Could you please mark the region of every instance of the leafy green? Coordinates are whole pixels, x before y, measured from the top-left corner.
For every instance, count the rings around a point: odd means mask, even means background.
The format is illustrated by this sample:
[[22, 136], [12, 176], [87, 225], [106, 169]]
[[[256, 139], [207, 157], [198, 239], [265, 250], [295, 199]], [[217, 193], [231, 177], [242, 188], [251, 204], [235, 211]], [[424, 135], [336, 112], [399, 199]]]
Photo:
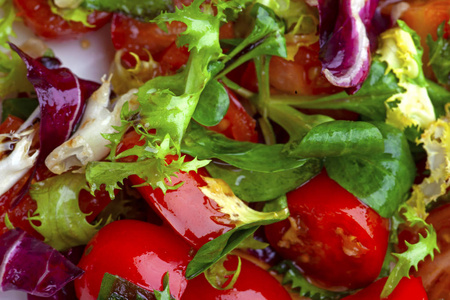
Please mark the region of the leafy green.
[[216, 158], [224, 161], [238, 168], [261, 172], [273, 172], [294, 169], [305, 164], [307, 160], [301, 158], [289, 157], [284, 153], [282, 144], [272, 145], [268, 145], [236, 141], [225, 137], [225, 136], [206, 129], [194, 123], [192, 123], [181, 147], [183, 153], [198, 157], [200, 159], [205, 159]]
[[344, 109], [356, 112], [370, 120], [380, 121], [384, 121], [386, 117], [386, 108], [384, 102], [391, 96], [404, 90], [398, 84], [398, 80], [392, 72], [386, 73], [386, 64], [375, 59], [374, 58], [368, 76], [359, 91], [352, 95], [348, 95], [346, 92], [342, 92], [324, 97], [322, 96], [303, 97], [299, 96], [272, 96], [273, 102], [288, 104], [298, 108], [331, 109]]
[[175, 154], [170, 146], [171, 142], [167, 135], [160, 145], [154, 146], [148, 139], [145, 144], [141, 146], [136, 146], [119, 154], [116, 158], [120, 158], [135, 155], [139, 158], [137, 162], [116, 162], [98, 161], [89, 163], [86, 170], [86, 179], [89, 183], [92, 191], [99, 189], [100, 185], [105, 184], [105, 190], [109, 192], [110, 197], [114, 199], [114, 190], [119, 189], [124, 180], [131, 175], [136, 175], [141, 178], [154, 189], [159, 188], [164, 192], [170, 189], [175, 189], [179, 186], [172, 186], [170, 177], [180, 170], [185, 172], [194, 171], [201, 167], [205, 166], [210, 161], [198, 161], [197, 159], [187, 162], [184, 161], [184, 156], [180, 157], [169, 164], [165, 161], [166, 156], [170, 154]]
[[284, 23], [269, 7], [256, 3], [252, 8], [250, 15], [253, 19], [254, 25], [252, 31], [221, 61], [226, 67], [217, 77], [222, 77], [238, 66], [251, 59], [263, 55], [273, 55], [283, 57], [287, 57], [286, 43], [284, 37], [284, 32], [285, 30]]
[[379, 129], [383, 136], [385, 149], [383, 153], [376, 153], [364, 155], [359, 155], [355, 154], [338, 157], [328, 157], [325, 161], [325, 165], [329, 176], [362, 201], [374, 209], [383, 217], [390, 217], [397, 210], [399, 206], [407, 197], [414, 180], [415, 172], [415, 165], [409, 149], [408, 144], [404, 135], [401, 131], [389, 125], [379, 122], [372, 123]]
[[450, 84], [450, 40], [444, 38], [444, 28], [446, 21], [440, 24], [437, 30], [437, 39], [438, 40], [434, 41], [431, 35], [428, 35], [426, 41], [429, 48], [429, 64], [432, 68], [435, 75], [439, 82], [443, 84]]
[[[216, 289], [223, 290], [227, 290], [233, 288], [233, 287], [239, 276], [241, 269], [241, 260], [239, 256], [237, 256], [238, 261], [238, 265], [236, 269], [230, 271], [225, 268], [224, 263], [228, 258], [228, 256], [225, 256], [209, 268], [204, 272], [205, 277], [210, 284]], [[232, 274], [232, 277], [228, 284], [224, 286], [229, 279]]]
[[256, 231], [260, 225], [266, 225], [286, 219], [290, 213], [286, 206], [277, 211], [265, 212], [261, 212], [251, 209], [235, 196], [227, 185], [222, 180], [204, 177], [205, 181], [207, 182], [207, 186], [200, 188], [205, 195], [216, 202], [222, 212], [230, 216], [231, 223], [235, 225], [234, 228], [202, 246], [188, 265], [186, 272], [186, 278], [191, 279], [205, 271], [225, 256]]
[[228, 110], [229, 104], [229, 99], [228, 94], [222, 84], [215, 80], [208, 82], [208, 83], [203, 91], [200, 96], [199, 102], [193, 115], [194, 120], [205, 126], [214, 126], [218, 124], [223, 118]]
[[116, 275], [105, 273], [102, 280], [98, 297], [97, 300], [167, 300], [176, 300], [170, 295], [169, 286], [169, 273], [166, 273], [163, 279], [163, 291], [156, 291], [151, 292], [127, 280]]
[[186, 31], [181, 34], [177, 40], [177, 46], [188, 45], [190, 55], [186, 67], [182, 72], [171, 76], [157, 77], [148, 81], [139, 89], [138, 100], [141, 106], [141, 114], [142, 122], [147, 128], [156, 130], [155, 139], [162, 140], [168, 133], [173, 140], [176, 148], [180, 143], [186, 129], [196, 108], [199, 98], [211, 76], [208, 66], [211, 61], [216, 60], [223, 54], [219, 42], [219, 29], [221, 20], [225, 18], [223, 10], [236, 4], [232, 1], [227, 2], [228, 6], [223, 3], [217, 6], [218, 11], [216, 17], [207, 9], [204, 13], [200, 8], [203, 0], [195, 0], [191, 5], [180, 10], [178, 9], [173, 13], [160, 14], [155, 20], [161, 27], [165, 28], [165, 22], [180, 21], [187, 25]]
[[353, 154], [364, 155], [379, 153], [383, 152], [384, 148], [384, 143], [382, 135], [379, 129], [373, 124], [365, 122], [339, 121], [333, 121], [320, 124], [312, 128], [300, 142], [298, 145], [290, 147], [288, 152], [290, 156], [309, 157], [333, 157]]
[[403, 214], [405, 220], [411, 224], [411, 226], [417, 226], [420, 228], [425, 228], [426, 232], [426, 236], [425, 237], [419, 234], [419, 240], [417, 243], [413, 244], [406, 242], [408, 249], [402, 253], [395, 253], [393, 254], [398, 260], [394, 268], [391, 272], [381, 294], [381, 298], [387, 297], [395, 288], [400, 280], [404, 277], [409, 277], [409, 273], [412, 266], [417, 270], [419, 262], [429, 255], [433, 259], [435, 250], [439, 251], [437, 244], [437, 235], [432, 225], [426, 223], [423, 219], [419, 217], [414, 209], [407, 205], [402, 205], [401, 208], [405, 210]]
[[427, 80], [428, 85], [427, 87], [427, 91], [430, 98], [433, 104], [435, 112], [437, 118], [446, 115], [445, 106], [446, 104], [450, 102], [450, 92], [446, 89], [440, 85], [430, 80]]
[[267, 201], [277, 198], [294, 189], [304, 183], [315, 175], [319, 173], [322, 168], [322, 161], [318, 159], [308, 159], [305, 164], [297, 168], [283, 171], [266, 173], [239, 169], [232, 166], [215, 163], [211, 163], [206, 167], [211, 176], [223, 179], [231, 188], [236, 195], [244, 201], [251, 202]]
[[2, 12], [0, 20], [0, 99], [4, 99], [8, 95], [21, 92], [30, 92], [34, 90], [33, 87], [26, 77], [27, 71], [25, 65], [19, 56], [14, 51], [7, 53], [10, 49], [7, 43], [10, 36], [14, 36], [13, 27], [12, 28], [13, 23], [16, 19], [16, 14], [12, 0], [0, 0], [0, 12]]
[[309, 282], [300, 272], [293, 262], [287, 260], [283, 260], [271, 269], [277, 272], [284, 275], [282, 283], [283, 285], [288, 284], [292, 285], [292, 289], [298, 290], [299, 295], [305, 297], [309, 297], [313, 299], [335, 299], [339, 293], [337, 293], [325, 290], [318, 287]]
[[173, 1], [169, 0], [138, 0], [140, 1], [132, 0], [84, 0], [81, 5], [86, 8], [98, 10], [102, 11], [115, 12], [120, 12], [131, 15], [138, 18], [151, 19], [157, 16], [162, 12], [167, 11], [174, 11]]
[[24, 120], [28, 118], [28, 117], [35, 109], [38, 105], [37, 99], [33, 98], [21, 98], [17, 99], [6, 99], [1, 102], [2, 107], [1, 112], [2, 110], [2, 119], [1, 117], [2, 123], [6, 119], [8, 115], [13, 115], [20, 118]]
[[52, 13], [60, 16], [65, 20], [69, 21], [70, 22], [81, 22], [84, 26], [89, 27], [95, 27], [95, 26], [89, 23], [88, 20], [88, 16], [94, 11], [91, 9], [87, 9], [83, 7], [69, 8], [63, 8], [58, 6], [53, 2], [55, 1], [48, 1]]
[[[30, 189], [30, 194], [37, 204], [37, 208], [34, 214], [29, 217], [31, 226], [45, 238], [45, 242], [57, 250], [61, 251], [76, 246], [86, 244], [95, 234], [99, 228], [98, 224], [94, 225], [89, 224], [86, 220], [87, 214], [83, 213], [79, 207], [78, 196], [81, 190], [88, 188], [84, 176], [80, 174], [65, 173], [33, 184]], [[34, 221], [38, 221], [41, 225], [35, 225]]]

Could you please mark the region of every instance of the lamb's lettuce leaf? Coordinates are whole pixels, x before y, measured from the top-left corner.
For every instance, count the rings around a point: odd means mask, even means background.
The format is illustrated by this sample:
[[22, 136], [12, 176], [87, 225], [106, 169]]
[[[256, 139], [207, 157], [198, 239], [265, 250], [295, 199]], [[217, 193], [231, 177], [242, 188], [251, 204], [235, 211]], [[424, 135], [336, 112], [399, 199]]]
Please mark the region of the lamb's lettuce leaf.
[[389, 125], [379, 122], [372, 123], [379, 129], [383, 136], [384, 144], [384, 152], [363, 155], [354, 154], [337, 157], [327, 157], [325, 161], [325, 166], [330, 177], [362, 201], [374, 209], [383, 217], [391, 217], [398, 209], [398, 208], [407, 198], [415, 177], [415, 164], [410, 151], [405, 135], [399, 130]]
[[134, 0], [83, 0], [80, 6], [83, 7], [102, 11], [115, 12], [120, 12], [131, 15], [138, 18], [145, 19], [152, 19], [157, 16], [161, 13], [165, 11], [173, 11], [174, 9], [173, 1], [169, 0], [142, 0], [138, 1]]
[[437, 32], [437, 38], [435, 42], [429, 34], [426, 41], [428, 46], [430, 50], [429, 55], [429, 64], [432, 68], [435, 75], [439, 82], [443, 84], [450, 84], [450, 41], [448, 38], [444, 38], [444, 33], [445, 21], [438, 26]]

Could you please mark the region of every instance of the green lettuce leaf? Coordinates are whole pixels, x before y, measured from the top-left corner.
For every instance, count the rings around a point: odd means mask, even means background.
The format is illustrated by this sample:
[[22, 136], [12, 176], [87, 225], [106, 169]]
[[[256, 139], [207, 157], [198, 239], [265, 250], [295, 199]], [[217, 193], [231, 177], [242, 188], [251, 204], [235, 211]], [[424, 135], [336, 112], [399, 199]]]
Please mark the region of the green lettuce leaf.
[[18, 99], [6, 99], [1, 102], [2, 110], [1, 108], [2, 114], [2, 123], [6, 119], [8, 115], [13, 115], [22, 119], [26, 120], [28, 117], [35, 109], [38, 105], [38, 100], [34, 98], [20, 98]]
[[121, 12], [138, 18], [145, 19], [152, 19], [157, 16], [161, 13], [165, 11], [173, 11], [174, 9], [173, 0], [138, 0], [140, 1], [132, 0], [84, 0], [81, 4], [83, 7], [102, 11], [115, 12]]
[[314, 299], [319, 299], [323, 300], [328, 299], [337, 299], [335, 298], [341, 294], [322, 289], [309, 282], [300, 272], [293, 262], [287, 260], [283, 260], [271, 269], [275, 271], [279, 274], [283, 274], [283, 278], [282, 285], [290, 284], [293, 290], [298, 291], [299, 295], [305, 297], [310, 297]]
[[297, 146], [290, 145], [288, 152], [290, 156], [307, 157], [332, 157], [355, 154], [360, 155], [366, 155], [384, 152], [384, 144], [383, 137], [379, 129], [373, 124], [365, 122], [339, 121], [332, 121], [320, 124], [312, 128], [300, 142]]
[[437, 235], [432, 225], [428, 224], [421, 218], [417, 214], [413, 207], [406, 205], [402, 205], [401, 209], [404, 209], [403, 215], [406, 222], [409, 222], [413, 226], [418, 226], [418, 228], [425, 228], [426, 232], [426, 236], [419, 234], [419, 240], [417, 243], [413, 244], [406, 242], [408, 249], [402, 253], [395, 253], [393, 254], [398, 260], [395, 266], [391, 272], [381, 294], [381, 298], [387, 297], [395, 288], [400, 280], [404, 277], [409, 277], [409, 273], [412, 266], [417, 270], [419, 262], [423, 260], [429, 255], [433, 260], [435, 250], [439, 251], [437, 244]]
[[254, 171], [263, 172], [273, 172], [294, 169], [299, 167], [305, 164], [307, 160], [302, 158], [292, 157], [288, 157], [283, 151], [284, 145], [280, 144], [272, 145], [268, 145], [236, 141], [225, 137], [225, 136], [206, 129], [194, 123], [192, 123], [181, 147], [183, 153], [198, 157], [200, 159], [207, 159], [216, 158], [226, 162], [238, 168]]
[[305, 164], [297, 168], [283, 171], [266, 173], [239, 169], [229, 165], [224, 165], [220, 163], [211, 163], [206, 168], [211, 176], [223, 179], [230, 187], [237, 196], [243, 200], [249, 202], [253, 202], [268, 201], [279, 197], [303, 184], [321, 171], [323, 165], [321, 160], [312, 158], [307, 160]]
[[440, 24], [437, 30], [437, 39], [435, 42], [431, 36], [432, 35], [428, 35], [426, 41], [429, 48], [429, 64], [431, 66], [436, 77], [441, 84], [450, 84], [450, 40], [444, 38], [444, 28], [446, 21]]
[[160, 145], [154, 146], [148, 139], [143, 146], [136, 146], [123, 152], [116, 157], [117, 159], [133, 155], [138, 157], [137, 162], [118, 162], [98, 161], [89, 163], [86, 170], [86, 180], [88, 181], [92, 191], [99, 189], [100, 185], [105, 184], [105, 190], [109, 192], [110, 197], [114, 199], [114, 190], [119, 189], [124, 180], [131, 175], [136, 175], [141, 178], [154, 189], [159, 188], [164, 192], [170, 189], [175, 189], [179, 186], [172, 186], [170, 177], [181, 170], [185, 172], [196, 171], [210, 162], [208, 161], [198, 161], [197, 159], [187, 162], [184, 161], [184, 156], [180, 157], [169, 164], [165, 161], [167, 155], [175, 154], [171, 145], [171, 141], [168, 135]]
[[81, 22], [84, 26], [89, 27], [95, 27], [95, 26], [89, 23], [88, 20], [88, 16], [94, 11], [91, 9], [87, 9], [83, 7], [69, 8], [63, 8], [59, 7], [55, 4], [53, 0], [48, 1], [52, 13], [60, 16], [65, 20], [71, 22]]
[[408, 144], [404, 135], [401, 131], [387, 124], [378, 122], [372, 123], [379, 129], [383, 136], [384, 142], [384, 152], [364, 155], [359, 155], [355, 154], [338, 157], [328, 157], [325, 161], [325, 166], [330, 177], [362, 201], [374, 209], [383, 217], [391, 217], [398, 209], [398, 208], [407, 198], [415, 177], [415, 164], [411, 155]]
[[[30, 194], [37, 204], [37, 208], [34, 214], [28, 218], [33, 228], [45, 238], [45, 242], [57, 250], [62, 251], [75, 246], [86, 244], [97, 232], [99, 228], [99, 224], [92, 225], [86, 221], [87, 214], [83, 213], [79, 206], [78, 195], [82, 189], [88, 189], [85, 177], [81, 174], [65, 173], [33, 184], [30, 189]], [[35, 225], [34, 221], [38, 221], [41, 225]]]
[[199, 102], [193, 115], [194, 120], [201, 124], [205, 126], [214, 126], [218, 124], [223, 118], [227, 112], [230, 102], [228, 94], [223, 85], [215, 80], [208, 82], [208, 83], [203, 91], [200, 96]]

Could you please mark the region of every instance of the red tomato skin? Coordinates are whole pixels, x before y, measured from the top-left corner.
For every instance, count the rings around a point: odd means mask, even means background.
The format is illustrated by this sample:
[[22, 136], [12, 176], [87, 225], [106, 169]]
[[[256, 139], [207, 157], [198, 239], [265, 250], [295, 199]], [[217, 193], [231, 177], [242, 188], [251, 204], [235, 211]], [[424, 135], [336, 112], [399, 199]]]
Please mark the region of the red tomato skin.
[[[175, 190], [168, 190], [165, 195], [160, 189], [153, 190], [150, 186], [137, 187], [137, 189], [147, 202], [172, 228], [176, 232], [187, 242], [196, 249], [198, 249], [205, 244], [210, 241], [234, 228], [230, 221], [229, 216], [220, 212], [219, 207], [216, 202], [203, 194], [199, 187], [207, 185], [199, 174], [192, 171], [188, 173], [182, 172], [176, 172], [177, 178], [171, 178], [174, 185], [184, 182], [181, 186]], [[136, 176], [130, 176], [131, 182], [135, 185], [141, 184], [145, 181]]]
[[240, 141], [258, 142], [258, 134], [256, 130], [256, 120], [251, 117], [246, 111], [244, 107], [240, 102], [237, 97], [229, 88], [225, 87], [227, 91], [229, 98], [230, 102], [228, 110], [221, 122], [217, 125], [209, 127], [206, 127], [216, 132], [223, 134], [229, 138]]
[[117, 275], [151, 291], [163, 289], [163, 277], [167, 271], [170, 277], [169, 286], [172, 295], [179, 299], [185, 290], [187, 283], [184, 273], [188, 263], [191, 259], [190, 254], [191, 248], [169, 229], [141, 221], [129, 220], [122, 220], [113, 222], [102, 228], [87, 245], [84, 253], [78, 265], [85, 273], [75, 281], [75, 288], [77, 296], [80, 300], [93, 300], [97, 298], [104, 273]]
[[88, 16], [88, 22], [95, 27], [86, 27], [80, 22], [68, 22], [61, 17], [52, 13], [47, 0], [14, 0], [14, 3], [18, 11], [17, 15], [24, 19], [24, 23], [39, 37], [47, 39], [56, 39], [61, 40], [74, 39], [78, 38], [85, 33], [97, 30], [110, 21], [111, 15], [110, 13], [95, 11]]
[[[199, 169], [197, 174], [192, 171], [188, 173], [178, 171], [175, 175], [179, 178], [172, 177], [172, 184], [176, 185], [183, 182], [181, 186], [175, 190], [168, 190], [165, 195], [160, 189], [153, 190], [150, 186], [143, 186], [137, 188], [140, 193], [153, 210], [158, 213], [163, 220], [177, 233], [194, 248], [198, 249], [203, 245], [222, 234], [234, 228], [234, 224], [230, 224], [229, 216], [219, 211], [218, 206], [215, 202], [204, 195], [199, 188], [207, 183], [200, 177], [209, 175], [205, 169]], [[135, 132], [131, 130], [124, 138], [117, 150], [119, 153], [131, 148], [135, 145], [143, 143], [139, 140], [140, 136]], [[133, 185], [141, 185], [144, 181], [135, 175], [128, 177]], [[127, 157], [124, 161], [133, 161], [137, 158]], [[168, 157], [166, 162], [170, 163], [172, 159], [176, 159], [176, 157]], [[186, 156], [186, 160], [191, 159]]]
[[[424, 288], [420, 276], [419, 278], [413, 277], [409, 278], [403, 277], [395, 289], [387, 298], [382, 298], [385, 300], [428, 300], [428, 298]], [[343, 298], [342, 300], [381, 300], [380, 296], [387, 279], [387, 277], [376, 281], [368, 286], [362, 290], [352, 295]]]
[[306, 276], [318, 286], [330, 290], [341, 291], [361, 288], [368, 285], [378, 277], [387, 250], [389, 230], [389, 221], [381, 217], [373, 210], [364, 204], [334, 181], [324, 171], [303, 185], [287, 194], [288, 204], [291, 216], [287, 220], [266, 226], [265, 231], [268, 241], [280, 255], [295, 262]]
[[[246, 259], [241, 258], [241, 271], [237, 280], [232, 289], [224, 290], [219, 290], [214, 288], [210, 285], [202, 274], [189, 281], [185, 292], [180, 300], [275, 300], [291, 300], [290, 295], [277, 280], [266, 271]], [[230, 270], [235, 270], [237, 266], [237, 258], [231, 255], [225, 263], [225, 267]]]
[[154, 23], [142, 22], [127, 16], [116, 13], [113, 15], [111, 27], [111, 36], [113, 44], [116, 50], [122, 49], [126, 51], [135, 53], [142, 59], [148, 59], [148, 52], [153, 55], [159, 54], [172, 44], [176, 39], [179, 34], [185, 31], [186, 27], [184, 23], [178, 22], [173, 22], [167, 25], [168, 33], [165, 32]]

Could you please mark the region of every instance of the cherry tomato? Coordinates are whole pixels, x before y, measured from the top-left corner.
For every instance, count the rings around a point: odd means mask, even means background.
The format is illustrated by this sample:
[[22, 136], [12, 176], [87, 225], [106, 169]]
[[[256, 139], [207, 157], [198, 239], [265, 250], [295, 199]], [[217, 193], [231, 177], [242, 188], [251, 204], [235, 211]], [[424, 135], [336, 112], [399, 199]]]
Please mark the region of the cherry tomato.
[[[241, 259], [241, 271], [237, 280], [232, 289], [224, 290], [215, 289], [208, 283], [203, 274], [189, 281], [187, 288], [181, 300], [264, 300], [290, 300], [291, 298], [289, 294], [277, 280], [266, 271], [246, 259]], [[237, 267], [237, 256], [230, 256], [225, 263], [225, 267], [229, 270], [235, 270]]]
[[97, 30], [104, 25], [109, 22], [111, 15], [110, 13], [94, 11], [93, 13], [88, 16], [88, 22], [95, 27], [87, 27], [80, 22], [69, 22], [65, 20], [60, 16], [53, 14], [47, 0], [14, 0], [14, 3], [18, 11], [17, 15], [23, 19], [25, 24], [37, 35], [40, 37], [48, 39], [74, 39], [79, 37], [85, 33]]
[[226, 88], [230, 100], [230, 104], [227, 113], [219, 124], [208, 128], [217, 132], [221, 133], [230, 138], [240, 141], [258, 142], [258, 134], [255, 129], [256, 125], [256, 121], [247, 113], [245, 109], [236, 96], [230, 89]]
[[169, 229], [141, 221], [129, 220], [122, 220], [113, 222], [102, 228], [87, 245], [85, 252], [78, 265], [85, 273], [75, 281], [75, 289], [79, 300], [97, 299], [104, 273], [108, 273], [119, 276], [151, 291], [163, 289], [163, 278], [166, 272], [169, 272], [169, 286], [172, 295], [179, 299], [185, 290], [187, 283], [184, 273], [190, 258], [190, 247]]
[[159, 54], [173, 43], [179, 34], [185, 31], [186, 27], [184, 23], [178, 22], [172, 22], [167, 25], [168, 33], [165, 32], [154, 23], [142, 22], [132, 18], [119, 14], [114, 14], [112, 19], [111, 32], [112, 41], [114, 46], [117, 50], [123, 49], [136, 54], [142, 59], [148, 60], [148, 52], [153, 55]]
[[[389, 300], [402, 300], [406, 299], [411, 300], [428, 300], [427, 295], [423, 286], [420, 278], [413, 277], [409, 278], [403, 277], [395, 289], [388, 297], [382, 299]], [[381, 300], [380, 295], [386, 282], [387, 278], [383, 278], [378, 280], [362, 290], [352, 295], [343, 298], [342, 300]]]
[[322, 288], [338, 291], [361, 288], [369, 284], [377, 278], [381, 269], [388, 245], [389, 221], [381, 217], [373, 210], [364, 204], [334, 181], [324, 171], [303, 185], [287, 194], [290, 216], [287, 220], [266, 226], [265, 231], [268, 241], [275, 250], [284, 257], [294, 261], [299, 267], [306, 277]]
[[[178, 178], [172, 177], [172, 185], [183, 183], [180, 187], [175, 190], [168, 190], [165, 194], [159, 189], [154, 190], [149, 186], [143, 186], [137, 188], [140, 193], [150, 206], [183, 238], [194, 248], [198, 249], [207, 242], [232, 229], [234, 225], [230, 224], [228, 215], [224, 214], [218, 210], [218, 206], [215, 202], [204, 195], [198, 187], [207, 185], [200, 175], [208, 176], [206, 169], [199, 169], [197, 174], [192, 171], [188, 173], [182, 172], [175, 173]], [[130, 131], [124, 138], [117, 150], [120, 153], [140, 143], [139, 136], [136, 132]], [[129, 178], [133, 185], [140, 185], [145, 182], [137, 176], [130, 176]], [[178, 157], [170, 156], [165, 161], [169, 163]], [[127, 157], [124, 161], [133, 161], [137, 158], [131, 157]]]

